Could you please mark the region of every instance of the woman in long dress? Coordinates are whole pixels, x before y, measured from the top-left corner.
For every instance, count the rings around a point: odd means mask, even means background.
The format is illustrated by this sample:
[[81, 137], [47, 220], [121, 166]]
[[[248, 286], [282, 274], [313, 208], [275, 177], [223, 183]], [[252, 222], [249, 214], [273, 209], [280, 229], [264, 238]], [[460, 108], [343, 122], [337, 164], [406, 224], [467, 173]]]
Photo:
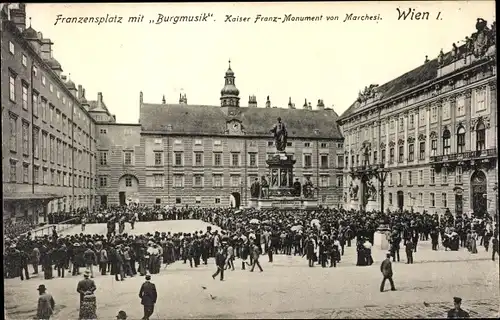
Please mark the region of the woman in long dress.
[[474, 232], [471, 237], [470, 242], [471, 240], [470, 248], [471, 246], [471, 252], [472, 254], [476, 254], [478, 253], [477, 246], [477, 239], [478, 237], [476, 232]]

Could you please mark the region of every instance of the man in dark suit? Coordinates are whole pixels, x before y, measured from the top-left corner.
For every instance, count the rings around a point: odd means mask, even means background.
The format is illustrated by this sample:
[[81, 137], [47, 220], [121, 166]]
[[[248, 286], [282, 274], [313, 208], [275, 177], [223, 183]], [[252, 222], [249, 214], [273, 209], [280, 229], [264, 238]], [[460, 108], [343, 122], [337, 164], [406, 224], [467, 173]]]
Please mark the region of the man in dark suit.
[[380, 269], [382, 274], [383, 274], [383, 279], [380, 286], [380, 292], [384, 292], [385, 282], [387, 280], [389, 280], [391, 287], [391, 291], [396, 291], [392, 277], [393, 275], [391, 257], [391, 253], [387, 253], [386, 255], [386, 259], [382, 262]]
[[86, 292], [90, 292], [94, 293], [95, 289], [96, 291], [96, 286], [94, 280], [90, 279], [89, 280], [90, 273], [89, 269], [84, 272], [84, 279], [79, 281], [77, 287], [77, 292], [80, 293], [80, 304], [82, 304], [84, 296]]
[[300, 183], [298, 178], [296, 178], [296, 180], [293, 185], [294, 191], [294, 196], [299, 197], [300, 197], [301, 191], [301, 183]]
[[214, 280], [216, 276], [220, 274], [220, 281], [224, 281], [224, 273], [226, 262], [226, 257], [224, 248], [222, 246], [218, 248], [218, 252], [215, 255], [215, 262], [217, 267], [217, 271], [211, 276]]
[[142, 285], [140, 289], [139, 296], [141, 299], [141, 303], [144, 308], [144, 315], [142, 320], [149, 320], [149, 317], [153, 314], [154, 310], [154, 306], [157, 300], [157, 293], [156, 288], [154, 284], [150, 282], [151, 278], [150, 274], [145, 276], [146, 281]]
[[462, 309], [461, 308], [461, 303], [462, 299], [458, 297], [454, 297], [454, 308], [449, 310], [447, 316], [447, 318], [470, 318], [469, 313]]

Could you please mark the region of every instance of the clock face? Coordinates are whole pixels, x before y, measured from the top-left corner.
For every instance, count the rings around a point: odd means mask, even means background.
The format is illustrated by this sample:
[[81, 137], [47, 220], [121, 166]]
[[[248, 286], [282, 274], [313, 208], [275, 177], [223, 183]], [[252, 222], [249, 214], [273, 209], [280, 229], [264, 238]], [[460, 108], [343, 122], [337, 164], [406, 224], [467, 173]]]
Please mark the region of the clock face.
[[233, 126], [234, 129], [238, 129], [238, 123], [235, 123]]

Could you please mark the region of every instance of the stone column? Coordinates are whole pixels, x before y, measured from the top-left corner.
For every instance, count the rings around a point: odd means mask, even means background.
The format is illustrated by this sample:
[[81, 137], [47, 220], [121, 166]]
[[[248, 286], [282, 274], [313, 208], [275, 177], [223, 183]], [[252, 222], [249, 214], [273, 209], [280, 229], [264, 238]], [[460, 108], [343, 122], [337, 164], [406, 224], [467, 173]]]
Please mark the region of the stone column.
[[408, 112], [405, 112], [404, 115], [403, 119], [404, 131], [404, 155], [403, 162], [405, 166], [408, 164], [408, 160], [409, 152], [408, 147], [409, 149], [408, 138]]

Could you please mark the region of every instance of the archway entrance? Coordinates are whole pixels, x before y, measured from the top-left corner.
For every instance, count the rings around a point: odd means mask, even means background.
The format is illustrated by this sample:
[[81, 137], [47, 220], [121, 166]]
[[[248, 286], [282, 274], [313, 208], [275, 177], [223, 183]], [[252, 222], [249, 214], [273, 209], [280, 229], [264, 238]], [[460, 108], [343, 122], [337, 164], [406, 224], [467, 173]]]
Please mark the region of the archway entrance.
[[118, 182], [119, 187], [118, 188], [119, 204], [122, 206], [127, 205], [132, 202], [138, 202], [139, 198], [138, 187], [138, 180], [134, 175], [126, 174], [121, 177]]
[[241, 197], [239, 192], [232, 192], [230, 196], [230, 204], [232, 208], [239, 208], [241, 203]]
[[397, 203], [398, 209], [402, 211], [404, 206], [404, 195], [403, 191], [398, 191], [397, 194]]
[[472, 200], [472, 207], [474, 212], [477, 217], [482, 217], [487, 211], [487, 192], [486, 194], [487, 186], [486, 175], [481, 171], [475, 171], [471, 178]]

